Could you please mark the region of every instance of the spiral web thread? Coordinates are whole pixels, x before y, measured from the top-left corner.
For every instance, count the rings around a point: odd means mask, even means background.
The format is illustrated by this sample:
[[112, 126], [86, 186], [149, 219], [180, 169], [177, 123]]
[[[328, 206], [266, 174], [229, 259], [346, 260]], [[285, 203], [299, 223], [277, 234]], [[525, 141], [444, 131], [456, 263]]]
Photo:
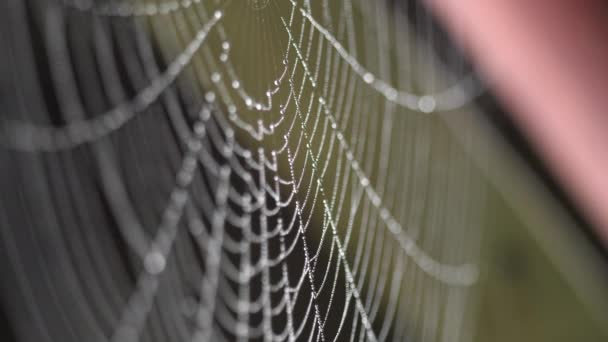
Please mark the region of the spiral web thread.
[[476, 281], [480, 224], [475, 204], [482, 193], [468, 160], [440, 128], [439, 112], [458, 108], [469, 102], [476, 89], [467, 75], [440, 90], [434, 72], [420, 71], [430, 51], [414, 49], [416, 41], [398, 4], [362, 0], [326, 1], [264, 0], [187, 0], [163, 2], [9, 1], [6, 5], [2, 44], [10, 48], [1, 72], [14, 88], [0, 125], [2, 163], [16, 165], [2, 183], [1, 225], [4, 267], [15, 289], [3, 298], [15, 323], [16, 335], [24, 340], [65, 341], [298, 341], [461, 341], [470, 338], [471, 291]]

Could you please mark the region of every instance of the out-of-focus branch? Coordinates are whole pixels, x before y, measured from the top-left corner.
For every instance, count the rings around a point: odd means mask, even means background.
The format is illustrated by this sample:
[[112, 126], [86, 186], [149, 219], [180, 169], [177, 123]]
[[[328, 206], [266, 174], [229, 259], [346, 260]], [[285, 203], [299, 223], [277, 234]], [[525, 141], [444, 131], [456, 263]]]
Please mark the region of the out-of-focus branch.
[[600, 228], [600, 234], [608, 245], [608, 5], [600, 0], [427, 0], [430, 6], [465, 48], [503, 102], [514, 113], [514, 119], [537, 147], [546, 161], [596, 227]]

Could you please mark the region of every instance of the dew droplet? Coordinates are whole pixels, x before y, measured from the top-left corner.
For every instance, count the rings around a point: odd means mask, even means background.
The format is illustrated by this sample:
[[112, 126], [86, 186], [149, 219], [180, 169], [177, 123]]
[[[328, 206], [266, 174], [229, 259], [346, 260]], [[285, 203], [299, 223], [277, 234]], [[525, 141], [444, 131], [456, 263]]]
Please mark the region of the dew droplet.
[[425, 113], [430, 113], [436, 110], [436, 102], [434, 98], [434, 97], [427, 95], [422, 97], [421, 97], [418, 102], [418, 106], [420, 110], [421, 111]]
[[219, 73], [215, 72], [214, 72], [211, 77], [211, 81], [215, 83], [219, 82], [221, 79], [221, 75]]
[[156, 250], [149, 253], [145, 256], [144, 262], [144, 266], [147, 272], [153, 275], [159, 274], [165, 269], [166, 265], [166, 260], [163, 254], [160, 251]]
[[213, 92], [210, 91], [205, 94], [205, 99], [210, 103], [215, 101], [216, 96], [214, 92]]

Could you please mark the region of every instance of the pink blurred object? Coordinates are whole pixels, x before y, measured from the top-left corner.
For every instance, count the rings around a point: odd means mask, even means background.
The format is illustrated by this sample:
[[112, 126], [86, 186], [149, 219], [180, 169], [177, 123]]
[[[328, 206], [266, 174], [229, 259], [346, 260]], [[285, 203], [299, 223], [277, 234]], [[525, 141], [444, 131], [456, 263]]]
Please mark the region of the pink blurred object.
[[512, 110], [515, 120], [537, 147], [548, 164], [594, 225], [608, 246], [608, 114], [608, 64], [608, 6], [605, 1], [596, 0], [427, 0], [435, 12], [465, 48], [505, 105]]

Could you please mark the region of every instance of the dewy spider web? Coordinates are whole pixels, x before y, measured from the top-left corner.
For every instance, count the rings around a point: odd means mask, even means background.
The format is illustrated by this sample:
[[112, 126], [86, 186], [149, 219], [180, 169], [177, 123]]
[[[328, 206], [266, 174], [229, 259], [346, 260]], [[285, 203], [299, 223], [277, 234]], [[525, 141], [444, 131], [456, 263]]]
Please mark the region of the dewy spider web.
[[2, 181], [1, 221], [3, 273], [8, 275], [2, 299], [19, 340], [68, 341], [231, 341], [235, 340], [294, 341], [382, 340], [459, 341], [470, 337], [471, 288], [476, 281], [480, 224], [475, 205], [482, 194], [468, 159], [441, 128], [437, 112], [460, 108], [477, 92], [471, 77], [457, 77], [451, 86], [439, 89], [436, 72], [424, 70], [430, 49], [418, 48], [403, 13], [381, 1], [207, 0], [120, 2], [10, 0], [3, 5], [2, 44], [7, 50], [0, 78], [9, 82], [0, 129], [2, 165], [11, 165]]

